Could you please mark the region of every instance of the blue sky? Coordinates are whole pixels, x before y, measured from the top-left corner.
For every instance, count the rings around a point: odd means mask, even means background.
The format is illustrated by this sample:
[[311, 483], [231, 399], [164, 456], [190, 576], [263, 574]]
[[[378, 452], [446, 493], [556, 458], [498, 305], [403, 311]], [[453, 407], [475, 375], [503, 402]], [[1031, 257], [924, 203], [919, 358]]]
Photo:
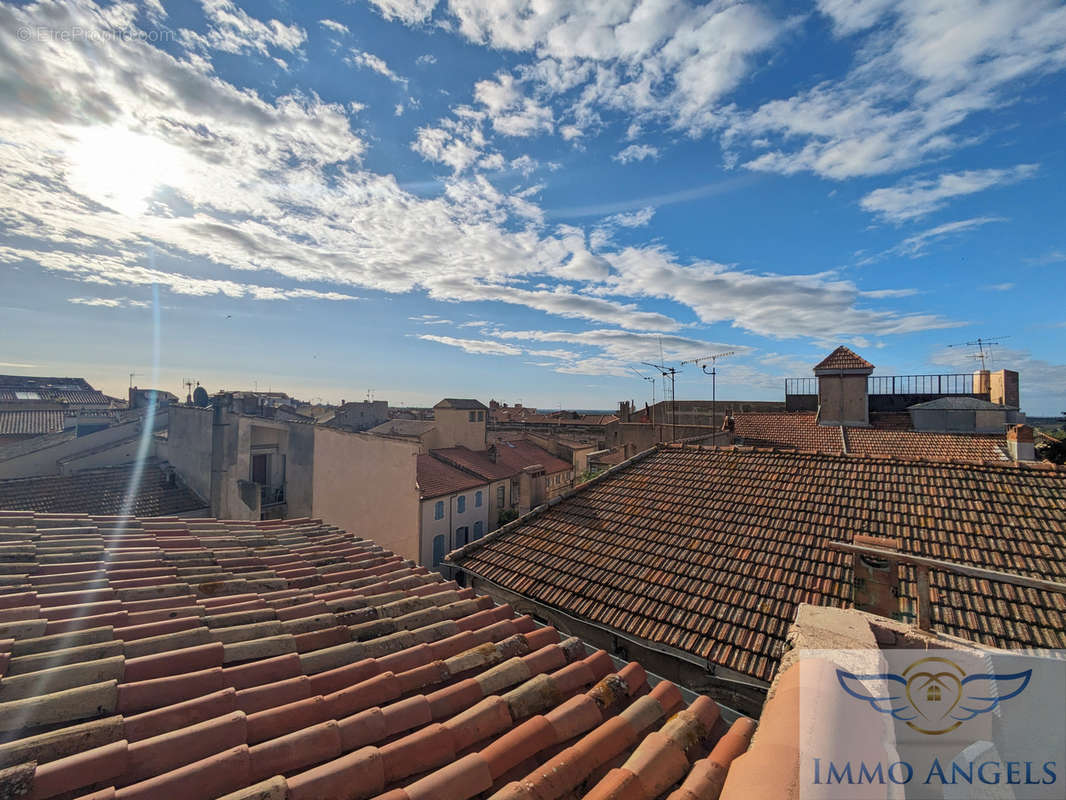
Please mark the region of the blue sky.
[[[1066, 7], [1042, 1], [835, 0], [692, 4], [673, 0], [556, 1], [532, 5], [522, 0], [372, 0], [348, 3], [153, 0], [142, 4], [42, 3], [0, 5], [0, 372], [77, 374], [110, 392], [123, 392], [130, 371], [177, 393], [185, 376], [217, 388], [267, 387], [331, 401], [374, 395], [396, 404], [429, 404], [444, 396], [473, 396], [546, 407], [612, 408], [619, 399], [647, 399], [649, 387], [629, 369], [645, 360], [677, 361], [721, 351], [719, 396], [778, 400], [784, 376], [801, 376], [836, 344], [847, 343], [888, 374], [969, 371], [975, 365], [963, 341], [1004, 337], [991, 366], [1019, 369], [1025, 411], [1046, 415], [1066, 410], [1066, 227], [1066, 106]], [[690, 366], [677, 380], [678, 398], [708, 397], [707, 379]]]

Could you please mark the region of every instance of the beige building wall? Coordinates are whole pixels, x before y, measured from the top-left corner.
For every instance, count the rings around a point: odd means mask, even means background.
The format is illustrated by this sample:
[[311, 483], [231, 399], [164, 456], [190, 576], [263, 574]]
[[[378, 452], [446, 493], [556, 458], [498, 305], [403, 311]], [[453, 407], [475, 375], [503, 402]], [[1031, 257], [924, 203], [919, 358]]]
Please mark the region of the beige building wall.
[[818, 381], [819, 397], [818, 420], [819, 424], [836, 425], [855, 425], [864, 426], [869, 424], [869, 407], [867, 385], [867, 374], [846, 374], [819, 374]]
[[[476, 524], [481, 523], [482, 536], [489, 531], [488, 522], [489, 504], [487, 495], [489, 486], [484, 485], [475, 488], [423, 500], [421, 504], [421, 549], [420, 563], [431, 568], [435, 567], [433, 556], [434, 548], [434, 539], [439, 536], [443, 539], [443, 554], [445, 555], [460, 546], [474, 540]], [[466, 542], [460, 542], [457, 537], [460, 528], [466, 528]], [[482, 492], [482, 506], [477, 506], [475, 500], [478, 491]], [[459, 497], [465, 498], [463, 512], [459, 511]], [[438, 502], [441, 504], [442, 516], [438, 520], [436, 512]]]
[[464, 410], [435, 408], [434, 412], [435, 432], [426, 441], [428, 447], [432, 449], [443, 448], [462, 445], [472, 450], [481, 451], [486, 449], [486, 420], [487, 412], [483, 410]]
[[1004, 369], [992, 372], [990, 378], [990, 401], [1011, 408], [1020, 408], [1019, 377], [1019, 372]]
[[372, 539], [383, 547], [412, 560], [420, 561], [420, 500], [416, 482], [417, 456], [420, 448], [417, 443], [357, 433], [350, 433], [314, 426], [314, 461], [312, 515], [357, 535]]

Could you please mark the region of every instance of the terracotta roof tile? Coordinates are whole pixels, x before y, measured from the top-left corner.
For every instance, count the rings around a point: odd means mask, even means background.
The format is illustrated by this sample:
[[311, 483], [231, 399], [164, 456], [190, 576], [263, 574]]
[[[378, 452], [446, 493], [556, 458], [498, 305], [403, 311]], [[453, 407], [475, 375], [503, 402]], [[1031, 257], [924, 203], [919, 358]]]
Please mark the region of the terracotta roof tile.
[[[545, 512], [531, 515], [450, 555], [453, 563], [512, 592], [638, 638], [679, 649], [762, 680], [772, 675], [798, 603], [844, 606], [851, 601], [851, 558], [825, 545], [864, 534], [899, 538], [908, 553], [1060, 581], [1066, 579], [1066, 561], [1061, 546], [1066, 530], [1066, 470], [991, 464], [967, 464], [834, 455], [667, 447], [600, 477]], [[997, 647], [1066, 647], [1066, 603], [1063, 596], [934, 571], [933, 624], [938, 630]], [[901, 572], [902, 611], [914, 611], [916, 588], [911, 570]]]
[[514, 475], [519, 471], [505, 463], [498, 463], [493, 460], [489, 451], [474, 451], [462, 446], [443, 448], [431, 451], [432, 456], [491, 481], [505, 479]]
[[455, 468], [428, 454], [417, 455], [417, 481], [422, 498], [430, 498], [445, 495], [485, 485], [485, 480]]
[[206, 508], [206, 504], [180, 480], [171, 481], [156, 464], [145, 465], [133, 494], [135, 468], [131, 465], [82, 471], [72, 475], [56, 475], [0, 479], [0, 509], [28, 509], [42, 512], [104, 514], [118, 514], [125, 508], [131, 514], [143, 516], [162, 516], [186, 513]]
[[[1, 626], [0, 769], [14, 767], [32, 797], [200, 798], [270, 796], [312, 800], [333, 797], [467, 800], [485, 792], [533, 798], [582, 796], [593, 789], [613, 759], [654, 786], [686, 778], [690, 764], [716, 747], [741, 752], [722, 731], [715, 703], [702, 697], [686, 711], [678, 688], [664, 681], [652, 687], [636, 662], [617, 670], [609, 656], [532, 621], [343, 531], [310, 519], [255, 523], [0, 512], [0, 544], [21, 571], [5, 570], [0, 587]], [[57, 636], [42, 635], [48, 626], [113, 612], [158, 615], [135, 626], [97, 625]], [[122, 576], [146, 570], [166, 572], [132, 589]], [[58, 593], [52, 576], [73, 576]], [[536, 794], [515, 794], [538, 782]], [[673, 756], [660, 766], [660, 749]]]
[[546, 473], [550, 474], [573, 469], [571, 463], [558, 458], [529, 440], [523, 439], [512, 439], [495, 443], [498, 464], [502, 464], [512, 470], [512, 474], [519, 472], [529, 466], [538, 465], [544, 467]]
[[814, 370], [873, 370], [874, 366], [845, 346], [839, 346], [814, 367]]
[[739, 413], [734, 416], [734, 432], [736, 443], [758, 447], [782, 447], [814, 452], [866, 454], [944, 460], [962, 459], [980, 461], [1008, 460], [1005, 435], [995, 434], [939, 433], [904, 430], [898, 418], [891, 418], [883, 425], [868, 428], [849, 426], [819, 425], [815, 414], [807, 412], [786, 413]]

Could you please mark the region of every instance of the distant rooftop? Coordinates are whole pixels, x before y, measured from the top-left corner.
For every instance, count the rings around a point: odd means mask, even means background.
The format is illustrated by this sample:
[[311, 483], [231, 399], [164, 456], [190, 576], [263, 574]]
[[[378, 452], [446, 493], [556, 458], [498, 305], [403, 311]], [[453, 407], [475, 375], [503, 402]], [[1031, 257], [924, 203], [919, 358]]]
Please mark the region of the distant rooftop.
[[476, 399], [445, 398], [433, 406], [437, 409], [474, 410], [483, 410], [487, 411], [489, 408]]
[[143, 516], [163, 516], [205, 510], [207, 505], [179, 480], [171, 480], [157, 464], [145, 464], [139, 484], [134, 486], [134, 464], [83, 471], [70, 476], [52, 475], [0, 480], [0, 510], [28, 510], [53, 513], [69, 513], [80, 512], [103, 515], [127, 513]]
[[387, 435], [409, 437], [418, 437], [434, 429], [436, 423], [431, 420], [414, 420], [395, 418], [370, 429], [366, 432], [377, 435]]
[[844, 346], [839, 346], [814, 367], [815, 370], [873, 370], [875, 366]]
[[417, 480], [421, 498], [426, 499], [446, 495], [484, 485], [485, 479], [473, 476], [441, 461], [428, 454], [417, 455]]

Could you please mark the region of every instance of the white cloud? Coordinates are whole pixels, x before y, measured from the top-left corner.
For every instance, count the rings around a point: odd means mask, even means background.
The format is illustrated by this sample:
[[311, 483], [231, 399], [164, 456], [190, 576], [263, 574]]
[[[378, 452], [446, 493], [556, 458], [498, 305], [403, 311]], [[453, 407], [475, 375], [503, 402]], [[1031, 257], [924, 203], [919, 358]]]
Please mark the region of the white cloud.
[[[725, 125], [725, 143], [736, 151], [765, 150], [745, 161], [747, 168], [788, 174], [805, 171], [836, 179], [893, 172], [966, 145], [955, 129], [969, 116], [1011, 102], [1011, 86], [1066, 67], [1066, 7], [1053, 0], [1003, 0], [981, 3], [960, 3], [953, 0], [898, 0], [891, 2], [833, 0], [821, 3], [822, 10], [831, 14], [839, 34], [854, 32], [877, 24], [877, 30], [861, 43], [854, 68], [842, 79], [825, 81], [787, 98], [771, 100], [753, 111], [732, 110]], [[753, 143], [761, 138], [767, 143], [761, 148]]]
[[777, 338], [840, 336], [851, 334], [884, 335], [950, 327], [957, 324], [933, 314], [904, 314], [867, 308], [860, 305], [862, 294], [855, 284], [829, 273], [791, 275], [761, 274], [706, 261], [683, 265], [661, 246], [628, 247], [605, 256], [614, 271], [607, 283], [616, 291], [672, 300], [689, 306], [704, 323], [730, 322], [734, 326], [762, 335]]
[[437, 4], [437, 0], [369, 0], [386, 19], [396, 19], [409, 24], [421, 23], [428, 20]]
[[369, 69], [392, 81], [407, 86], [408, 80], [404, 77], [399, 75], [392, 70], [383, 59], [374, 54], [364, 51], [353, 49], [345, 61], [353, 66]]
[[1003, 217], [977, 217], [945, 223], [920, 232], [905, 239], [895, 248], [891, 252], [916, 257], [924, 254], [930, 242], [947, 237], [971, 231], [988, 224], [1006, 221]]
[[306, 33], [299, 25], [287, 25], [274, 18], [265, 23], [253, 17], [229, 0], [201, 0], [208, 25], [206, 39], [212, 48], [225, 52], [237, 54], [252, 51], [268, 57], [270, 48], [275, 48], [290, 52], [297, 50], [306, 41]]
[[637, 161], [642, 161], [649, 158], [654, 159], [658, 158], [659, 154], [658, 148], [654, 146], [645, 144], [634, 144], [628, 146], [611, 158], [616, 161], [623, 164], [626, 164]]
[[436, 56], [432, 54], [427, 53], [420, 56], [416, 59], [416, 63], [421, 66], [431, 65], [436, 64], [438, 60]]
[[[421, 292], [438, 301], [507, 303], [564, 318], [638, 331], [677, 331], [692, 315], [775, 336], [821, 335], [826, 321], [854, 336], [872, 326], [880, 334], [945, 325], [939, 317], [864, 310], [858, 288], [823, 275], [773, 276], [702, 263], [683, 265], [666, 251], [644, 248], [617, 250], [572, 225], [548, 229], [530, 196], [500, 191], [482, 176], [441, 178], [442, 192], [423, 197], [363, 165], [366, 143], [352, 127], [350, 104], [328, 103], [312, 93], [283, 94], [270, 100], [220, 79], [195, 59], [172, 55], [140, 37], [100, 38], [71, 49], [56, 42], [22, 42], [15, 32], [33, 22], [34, 8], [0, 6], [0, 50], [21, 66], [7, 77], [7, 99], [0, 125], [6, 155], [0, 175], [0, 262], [32, 264], [72, 279], [103, 286], [159, 286], [179, 295], [353, 301], [355, 288], [391, 293]], [[500, 78], [482, 108], [458, 107], [447, 120], [420, 130], [414, 149], [459, 171], [494, 152], [482, 134], [490, 110], [525, 109], [526, 94], [516, 101]], [[108, 24], [104, 13], [133, 13], [126, 7], [60, 4], [50, 7], [55, 27], [97, 29]], [[668, 300], [650, 312], [637, 304], [648, 297]], [[78, 174], [91, 166], [99, 180], [77, 181]], [[636, 209], [614, 207], [595, 216]], [[713, 17], [714, 8], [692, 12]], [[282, 281], [291, 289], [264, 285]]]
[[531, 98], [524, 96], [513, 75], [499, 74], [496, 79], [479, 81], [474, 88], [474, 95], [477, 102], [485, 107], [488, 118], [497, 132], [511, 137], [527, 137], [543, 131], [551, 131], [553, 127], [553, 115], [551, 109], [536, 102]]
[[604, 219], [604, 223], [608, 225], [614, 225], [631, 228], [642, 227], [648, 225], [655, 213], [655, 208], [648, 206], [633, 212], [615, 214]]
[[418, 338], [427, 341], [435, 342], [458, 348], [468, 353], [480, 355], [522, 355], [521, 348], [497, 342], [486, 340], [477, 340], [422, 334]]
[[1016, 285], [1012, 282], [1004, 282], [1006, 283], [991, 284], [983, 286], [982, 289], [990, 291], [1002, 292], [1012, 290]]
[[322, 19], [318, 21], [321, 26], [335, 33], [342, 34], [348, 34], [349, 30], [347, 26], [342, 23], [329, 19]]
[[1035, 164], [1022, 164], [1011, 168], [974, 170], [940, 175], [937, 179], [910, 180], [891, 187], [876, 189], [862, 198], [860, 204], [863, 209], [892, 222], [902, 222], [926, 215], [946, 206], [949, 199], [979, 192], [994, 186], [1011, 184], [1034, 176], [1039, 167]]
[[142, 308], [149, 307], [150, 303], [143, 301], [134, 300], [124, 297], [117, 298], [83, 297], [75, 297], [67, 299], [69, 303], [93, 307], [113, 308], [128, 307], [138, 307]]

